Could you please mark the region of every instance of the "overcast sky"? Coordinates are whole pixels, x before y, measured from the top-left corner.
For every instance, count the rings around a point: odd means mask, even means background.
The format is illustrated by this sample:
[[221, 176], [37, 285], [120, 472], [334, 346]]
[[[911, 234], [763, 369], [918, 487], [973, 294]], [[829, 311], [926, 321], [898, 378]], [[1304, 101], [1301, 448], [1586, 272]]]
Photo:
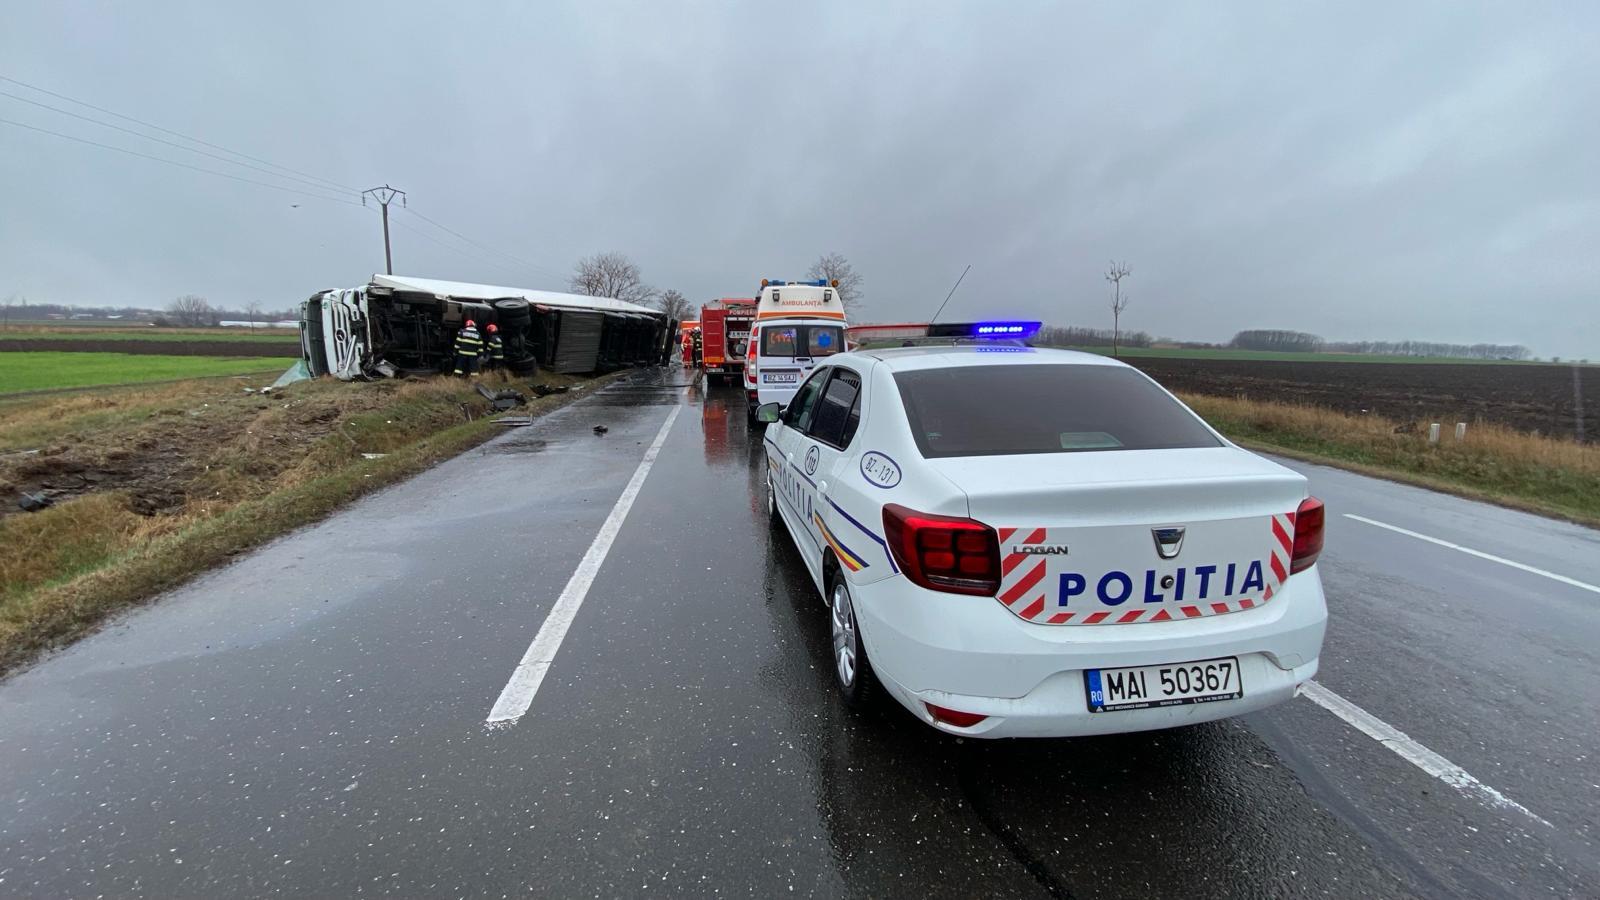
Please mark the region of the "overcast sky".
[[[515, 259], [472, 247], [407, 212], [395, 212], [395, 272], [559, 290], [578, 256], [614, 249], [634, 257], [651, 283], [700, 300], [751, 293], [761, 276], [798, 278], [820, 252], [842, 251], [865, 276], [867, 320], [926, 319], [967, 264], [973, 268], [944, 318], [1023, 317], [1108, 328], [1106, 261], [1131, 265], [1126, 327], [1188, 339], [1223, 340], [1242, 327], [1302, 328], [1330, 338], [1524, 342], [1541, 355], [1600, 357], [1600, 4], [1195, 3], [993, 4], [603, 4], [219, 3], [191, 3], [10, 3], [0, 33], [0, 74], [359, 190], [385, 181], [408, 191], [411, 209]], [[0, 298], [18, 292], [33, 301], [160, 306], [191, 291], [222, 304], [286, 308], [321, 288], [358, 285], [383, 268], [380, 222], [372, 210], [232, 181], [0, 124]], [[0, 118], [331, 197], [337, 193], [235, 167], [0, 96]], [[108, 116], [2, 81], [1, 91], [106, 120]]]

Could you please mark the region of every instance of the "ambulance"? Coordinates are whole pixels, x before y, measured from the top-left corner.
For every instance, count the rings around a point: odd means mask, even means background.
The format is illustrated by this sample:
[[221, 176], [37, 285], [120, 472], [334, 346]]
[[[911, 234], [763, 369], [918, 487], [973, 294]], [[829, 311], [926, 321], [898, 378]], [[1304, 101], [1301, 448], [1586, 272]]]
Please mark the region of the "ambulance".
[[974, 738], [1078, 736], [1180, 727], [1260, 710], [1290, 700], [1317, 672], [1328, 615], [1318, 565], [1326, 513], [1304, 476], [1235, 445], [1141, 371], [1104, 356], [1026, 346], [1038, 322], [924, 324], [920, 341], [909, 326], [876, 326], [866, 343], [890, 342], [821, 360], [789, 400], [758, 407], [766, 460], [765, 505], [775, 531], [786, 532], [819, 592], [833, 638], [827, 646], [840, 699], [855, 707], [881, 689], [933, 729]]
[[809, 374], [823, 359], [845, 351], [846, 316], [837, 292], [837, 282], [822, 280], [792, 282], [763, 278], [758, 296], [755, 324], [748, 344], [744, 372], [744, 383], [751, 423], [755, 421], [755, 409], [766, 403], [786, 405]]

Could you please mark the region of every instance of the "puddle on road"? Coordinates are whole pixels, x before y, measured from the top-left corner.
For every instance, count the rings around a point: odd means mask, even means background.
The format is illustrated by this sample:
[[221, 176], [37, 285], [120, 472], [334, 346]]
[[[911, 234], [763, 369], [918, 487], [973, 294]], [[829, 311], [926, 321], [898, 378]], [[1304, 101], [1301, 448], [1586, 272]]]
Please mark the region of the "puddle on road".
[[593, 405], [604, 406], [665, 406], [678, 404], [682, 388], [670, 386], [636, 386], [630, 385], [610, 389], [594, 395], [590, 401]]
[[[483, 454], [506, 455], [535, 454], [545, 451], [552, 444], [550, 440], [536, 438], [535, 439], [499, 442], [493, 443], [484, 447]], [[557, 440], [556, 444], [562, 443]]]

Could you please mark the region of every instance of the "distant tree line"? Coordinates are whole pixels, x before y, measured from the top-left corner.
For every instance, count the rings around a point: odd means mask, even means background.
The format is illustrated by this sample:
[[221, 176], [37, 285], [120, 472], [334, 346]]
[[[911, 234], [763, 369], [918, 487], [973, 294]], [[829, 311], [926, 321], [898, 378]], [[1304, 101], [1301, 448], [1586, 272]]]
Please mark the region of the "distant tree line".
[[1410, 340], [1396, 341], [1326, 341], [1316, 335], [1299, 331], [1261, 329], [1237, 332], [1228, 347], [1239, 349], [1293, 352], [1316, 352], [1450, 358], [1527, 360], [1534, 356], [1524, 345], [1506, 345], [1486, 343], [1466, 344]]
[[13, 295], [0, 302], [0, 315], [5, 321], [14, 322], [57, 319], [102, 320], [124, 323], [148, 323], [156, 325], [197, 324], [208, 325], [221, 320], [261, 322], [295, 320], [299, 312], [293, 307], [272, 311], [264, 311], [259, 304], [250, 304], [240, 310], [213, 306], [203, 298], [189, 294], [174, 301], [164, 310], [127, 306], [70, 306], [65, 304], [32, 302], [19, 295]]
[[1483, 343], [1471, 344], [1460, 344], [1407, 340], [1403, 341], [1363, 341], [1329, 342], [1322, 348], [1327, 352], [1409, 356], [1446, 357], [1477, 359], [1494, 359], [1525, 360], [1533, 358], [1532, 350], [1522, 345], [1507, 345]]
[[1324, 341], [1320, 336], [1299, 331], [1267, 329], [1239, 331], [1229, 343], [1230, 348], [1266, 351], [1299, 352], [1318, 352], [1323, 349]]
[[1151, 335], [1142, 331], [1117, 333], [1110, 329], [1097, 329], [1072, 326], [1044, 326], [1033, 343], [1045, 346], [1070, 347], [1111, 347], [1115, 343], [1128, 347], [1149, 347], [1152, 342]]

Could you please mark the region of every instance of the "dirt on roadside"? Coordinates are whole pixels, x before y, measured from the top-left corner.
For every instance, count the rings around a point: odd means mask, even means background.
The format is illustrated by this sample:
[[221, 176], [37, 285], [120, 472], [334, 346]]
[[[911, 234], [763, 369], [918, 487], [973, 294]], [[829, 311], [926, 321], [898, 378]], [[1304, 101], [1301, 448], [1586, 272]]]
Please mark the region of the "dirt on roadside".
[[[486, 404], [449, 378], [375, 383], [303, 382], [275, 394], [247, 393], [234, 381], [199, 384], [195, 382], [92, 398], [82, 394], [35, 398], [0, 410], [0, 426], [13, 419], [40, 434], [34, 445], [0, 451], [0, 518], [24, 514], [18, 502], [25, 493], [55, 504], [100, 491], [125, 494], [130, 511], [146, 517], [174, 516], [249, 499], [322, 472], [322, 468], [362, 452], [384, 452], [396, 439], [386, 431], [406, 427], [436, 428], [486, 414]], [[396, 419], [374, 419], [375, 412], [394, 410]], [[540, 382], [571, 381], [560, 376], [540, 376]], [[344, 437], [331, 443], [326, 440], [336, 433]], [[421, 417], [423, 422], [395, 421]]]

